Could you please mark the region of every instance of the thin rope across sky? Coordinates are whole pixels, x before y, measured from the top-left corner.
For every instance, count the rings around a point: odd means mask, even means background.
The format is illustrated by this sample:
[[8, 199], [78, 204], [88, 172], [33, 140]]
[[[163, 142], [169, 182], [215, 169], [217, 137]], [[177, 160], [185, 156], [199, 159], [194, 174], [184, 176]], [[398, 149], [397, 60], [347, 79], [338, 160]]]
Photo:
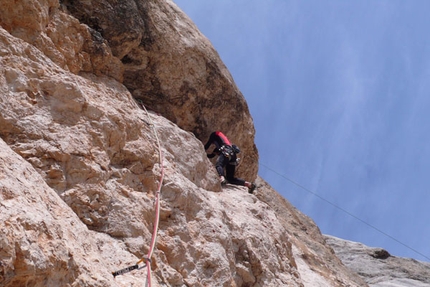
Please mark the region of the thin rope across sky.
[[380, 233], [396, 242], [401, 245], [430, 261], [430, 257], [427, 256], [415, 249], [411, 247], [392, 236], [373, 225], [369, 223], [348, 211], [332, 202], [328, 200], [309, 189], [279, 172], [260, 162], [259, 164], [268, 170], [276, 174], [286, 180], [290, 182], [300, 188], [315, 196], [334, 207], [339, 210], [352, 217], [364, 224]]

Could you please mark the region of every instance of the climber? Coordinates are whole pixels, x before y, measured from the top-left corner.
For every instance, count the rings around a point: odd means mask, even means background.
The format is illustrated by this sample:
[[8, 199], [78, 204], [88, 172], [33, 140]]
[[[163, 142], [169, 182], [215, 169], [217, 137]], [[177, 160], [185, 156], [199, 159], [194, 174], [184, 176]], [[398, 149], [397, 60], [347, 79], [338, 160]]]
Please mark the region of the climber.
[[[212, 158], [219, 154], [216, 164], [216, 169], [220, 177], [221, 184], [223, 185], [227, 183], [244, 186], [248, 187], [248, 192], [252, 194], [256, 188], [256, 184], [235, 177], [235, 171], [238, 160], [237, 155], [240, 151], [240, 150], [236, 145], [232, 145], [228, 139], [221, 131], [212, 132], [207, 142], [204, 146], [206, 151], [213, 143], [215, 146], [215, 148], [211, 154], [207, 154], [208, 158]], [[226, 177], [224, 177], [224, 167], [226, 170]]]

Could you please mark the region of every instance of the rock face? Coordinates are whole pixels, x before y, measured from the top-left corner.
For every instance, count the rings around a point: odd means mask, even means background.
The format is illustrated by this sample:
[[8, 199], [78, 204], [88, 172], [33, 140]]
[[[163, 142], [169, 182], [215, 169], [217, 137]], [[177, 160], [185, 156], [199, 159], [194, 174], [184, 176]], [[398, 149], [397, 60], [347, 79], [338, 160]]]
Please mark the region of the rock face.
[[386, 286], [399, 287], [405, 286], [412, 287], [430, 287], [430, 264], [425, 262], [420, 262], [416, 260], [391, 256], [386, 250], [379, 248], [374, 248], [368, 247], [360, 243], [348, 241], [330, 236], [326, 236], [327, 242], [335, 251], [337, 256], [341, 259], [344, 264], [357, 273], [366, 281], [369, 286], [376, 287], [382, 287]]
[[258, 156], [254, 141], [255, 132], [246, 102], [234, 82], [229, 72], [210, 43], [176, 5], [170, 1], [159, 1], [73, 0], [62, 0], [62, 5], [79, 20], [98, 32], [108, 42], [113, 54], [122, 61], [124, 71], [123, 83], [135, 98], [143, 100], [150, 108], [160, 113], [183, 129], [191, 132], [204, 142], [213, 130], [224, 130], [232, 141], [239, 145], [245, 154], [244, 163], [248, 169], [240, 171], [242, 176], [252, 179], [256, 177]]
[[[128, 261], [137, 259], [124, 248], [124, 243], [105, 234], [90, 231], [87, 227], [67, 205], [45, 182], [32, 166], [8, 147], [3, 140], [0, 141], [0, 225], [2, 232], [0, 239], [0, 286], [116, 286], [110, 274], [120, 260]], [[137, 279], [124, 278], [124, 284], [137, 283]]]
[[[31, 0], [2, 1], [0, 15], [0, 245], [0, 286], [141, 286], [145, 284], [147, 270], [141, 269], [114, 278], [110, 272], [135, 264], [148, 253], [156, 211], [154, 201], [162, 170], [165, 174], [161, 194], [160, 224], [155, 251], [151, 259], [152, 286], [366, 286], [365, 282], [341, 263], [311, 220], [299, 212], [261, 179], [257, 178], [258, 192], [251, 196], [244, 187], [230, 186], [221, 189], [213, 164], [207, 159], [202, 143], [213, 129], [221, 129], [242, 148], [247, 179], [256, 179], [258, 154], [254, 144], [254, 128], [245, 101], [213, 48], [183, 13], [170, 1], [79, 1]], [[151, 110], [147, 113], [136, 100], [141, 100]], [[161, 141], [162, 165], [159, 156], [157, 140]]]

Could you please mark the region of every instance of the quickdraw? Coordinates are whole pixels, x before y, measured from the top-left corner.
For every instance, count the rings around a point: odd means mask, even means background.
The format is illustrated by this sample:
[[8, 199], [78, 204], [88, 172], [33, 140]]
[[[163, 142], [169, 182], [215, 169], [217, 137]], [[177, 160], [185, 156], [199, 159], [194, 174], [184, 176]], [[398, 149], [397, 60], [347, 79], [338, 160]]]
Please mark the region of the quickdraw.
[[[122, 275], [126, 273], [130, 272], [134, 270], [139, 269], [139, 265], [137, 264], [130, 266], [114, 272], [112, 272], [112, 274], [114, 277], [114, 278], [119, 275]], [[143, 266], [144, 267], [147, 265]]]
[[147, 264], [145, 264], [141, 266], [138, 265], [144, 261], [144, 260], [150, 263], [151, 263], [151, 260], [148, 258], [144, 257], [136, 263], [136, 264], [122, 269], [114, 272], [112, 272], [112, 274], [114, 277], [115, 278], [116, 276], [125, 274], [130, 272], [134, 270], [138, 270], [147, 267]]

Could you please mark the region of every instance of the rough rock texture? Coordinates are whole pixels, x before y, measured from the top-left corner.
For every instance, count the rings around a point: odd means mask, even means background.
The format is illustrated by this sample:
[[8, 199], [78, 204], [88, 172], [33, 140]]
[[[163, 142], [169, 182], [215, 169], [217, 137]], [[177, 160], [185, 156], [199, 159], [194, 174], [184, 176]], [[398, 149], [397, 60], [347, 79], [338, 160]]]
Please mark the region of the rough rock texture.
[[259, 199], [267, 204], [271, 211], [275, 213], [280, 225], [285, 228], [284, 232], [288, 234], [291, 247], [295, 262], [304, 286], [314, 286], [318, 287], [327, 286], [367, 286], [363, 280], [355, 273], [346, 268], [335, 255], [333, 250], [326, 245], [325, 239], [321, 234], [320, 230], [310, 218], [300, 212], [279, 194], [275, 191], [263, 180], [259, 178], [259, 191], [257, 195]]
[[374, 248], [368, 247], [360, 243], [344, 240], [330, 236], [325, 236], [328, 244], [335, 250], [336, 254], [342, 261], [348, 267], [359, 274], [370, 286], [375, 287], [430, 287], [430, 263], [422, 262], [413, 259], [403, 258], [392, 256], [385, 250], [381, 248]]
[[94, 73], [99, 75], [104, 74], [119, 80], [123, 78], [123, 68], [118, 58], [112, 56], [112, 53], [106, 41], [95, 31], [87, 26], [82, 24], [76, 19], [67, 14], [60, 11], [60, 6], [58, 0], [24, 0], [18, 1], [0, 0], [0, 24], [2, 28], [7, 30], [12, 36], [22, 39], [40, 50], [56, 64], [63, 69], [76, 73], [81, 71]]
[[[116, 286], [110, 273], [120, 262], [138, 260], [128, 252], [122, 242], [102, 233], [90, 231], [60, 197], [46, 184], [44, 180], [28, 162], [14, 152], [0, 138], [0, 227], [2, 231], [0, 238], [0, 286]], [[121, 278], [124, 286], [143, 281], [137, 278]]]
[[[224, 129], [243, 150], [249, 178], [256, 177], [257, 153], [253, 142], [254, 128], [244, 100], [213, 48], [171, 1], [65, 1], [61, 4], [55, 1], [20, 0], [16, 1], [1, 1], [0, 22], [0, 226], [0, 286], [141, 286], [145, 284], [146, 269], [136, 270], [114, 279], [110, 272], [132, 265], [147, 254], [155, 217], [154, 198], [162, 167], [166, 173], [161, 195], [160, 228], [151, 266], [154, 286], [366, 286], [365, 282], [344, 266], [327, 245], [315, 224], [293, 207], [261, 179], [256, 179], [260, 187], [255, 195], [250, 195], [244, 187], [228, 186], [222, 190], [212, 163], [207, 159], [202, 142], [213, 127]], [[220, 90], [228, 104], [222, 111], [225, 117], [218, 118]], [[155, 129], [161, 142], [164, 162], [160, 167]], [[141, 98], [153, 111], [145, 112], [133, 97]], [[195, 90], [195, 94], [179, 94], [182, 84]], [[117, 25], [122, 19], [127, 27], [124, 31]], [[141, 59], [143, 67], [136, 64], [135, 59]]]
[[240, 176], [253, 180], [257, 173], [258, 154], [254, 142], [254, 129], [246, 102], [227, 69], [210, 43], [198, 30], [186, 15], [171, 1], [68, 0], [62, 0], [61, 2], [72, 15], [98, 32], [107, 40], [114, 55], [121, 59], [124, 69], [123, 83], [135, 98], [141, 99], [152, 109], [160, 113], [183, 129], [192, 132], [204, 142], [213, 130], [223, 130], [234, 143], [238, 144], [246, 155], [243, 162], [248, 168], [240, 171]]

